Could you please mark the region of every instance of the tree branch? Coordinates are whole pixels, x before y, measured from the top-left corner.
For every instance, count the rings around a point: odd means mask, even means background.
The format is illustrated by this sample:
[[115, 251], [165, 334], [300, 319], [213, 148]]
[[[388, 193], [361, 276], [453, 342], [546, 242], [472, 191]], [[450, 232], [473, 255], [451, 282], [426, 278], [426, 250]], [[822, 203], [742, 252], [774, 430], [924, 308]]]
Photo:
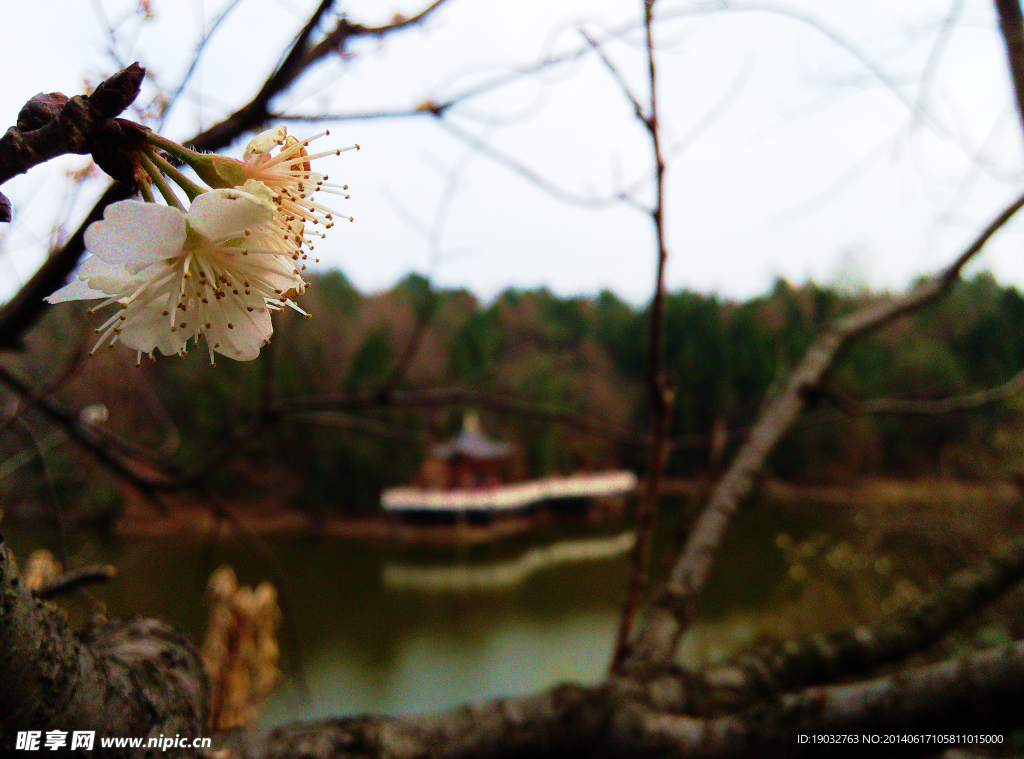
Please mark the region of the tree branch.
[[630, 756], [687, 757], [732, 757], [765, 756], [777, 753], [788, 756], [847, 755], [841, 749], [853, 749], [856, 755], [891, 753], [900, 756], [940, 752], [947, 746], [922, 740], [918, 743], [870, 746], [801, 745], [796, 742], [798, 734], [858, 735], [866, 734], [925, 735], [982, 734], [1002, 734], [1020, 725], [1019, 703], [1024, 694], [1024, 641], [1001, 648], [978, 652], [864, 682], [813, 688], [762, 702], [738, 714], [706, 721], [638, 708], [632, 727], [637, 738]]
[[618, 84], [624, 96], [628, 99], [632, 106], [635, 117], [642, 122], [647, 123], [647, 117], [638, 99], [633, 93], [621, 73], [605, 53], [598, 43], [581, 28], [580, 33], [584, 38], [589, 46], [595, 51]]
[[819, 386], [844, 348], [852, 341], [924, 306], [947, 292], [959, 276], [962, 269], [1000, 228], [1024, 205], [1023, 194], [999, 214], [947, 269], [898, 298], [865, 307], [841, 319], [815, 340], [792, 375], [786, 388], [767, 408], [755, 424], [749, 436], [716, 488], [673, 566], [665, 586], [655, 599], [644, 621], [627, 665], [629, 671], [639, 673], [651, 665], [670, 662], [679, 638], [693, 621], [697, 600], [709, 574], [715, 555], [732, 517], [751, 491], [755, 477], [782, 437], [793, 425], [806, 404], [809, 393]]
[[607, 734], [612, 702], [606, 689], [565, 684], [537, 694], [500, 699], [409, 718], [376, 716], [298, 723], [274, 729], [259, 754], [265, 759], [283, 759], [300, 756], [310, 759], [339, 759], [346, 757], [389, 757], [393, 759], [434, 756], [450, 759], [463, 758], [528, 756], [532, 757], [601, 756], [603, 740]]
[[[98, 127], [117, 116], [129, 106], [138, 95], [146, 71], [138, 63], [134, 63], [100, 83], [92, 94], [69, 98], [61, 93], [39, 93], [25, 104], [19, 113], [16, 125], [9, 128], [0, 139], [0, 184], [40, 164], [65, 154], [103, 153], [96, 141]], [[10, 215], [0, 213], [0, 221], [10, 221]], [[99, 163], [104, 163], [103, 155], [95, 155]]]
[[934, 400], [922, 400], [887, 398], [860, 400], [853, 398], [835, 386], [825, 385], [813, 392], [832, 402], [845, 414], [852, 416], [881, 415], [901, 416], [924, 415], [936, 415], [975, 410], [1013, 397], [1024, 391], [1024, 369], [1005, 383], [998, 386], [963, 395]]
[[[836, 746], [798, 745], [796, 736], [812, 734], [1002, 734], [1020, 725], [1019, 702], [1024, 696], [1024, 641], [1001, 648], [979, 652], [868, 681], [805, 690], [760, 703], [738, 714], [707, 720], [658, 711], [630, 700], [624, 692], [611, 687], [562, 685], [537, 694], [505, 698], [414, 717], [364, 716], [297, 723], [277, 728], [258, 745], [231, 745], [240, 754], [270, 759], [298, 756], [321, 759], [444, 757], [450, 759], [583, 756], [606, 759], [685, 757], [689, 759], [783, 755], [787, 756], [836, 755]], [[873, 755], [893, 750], [900, 756], [941, 751], [946, 744], [923, 742], [869, 747]]]
[[340, 18], [332, 31], [316, 44], [309, 44], [313, 32], [335, 0], [323, 0], [298, 36], [289, 53], [252, 100], [224, 120], [195, 136], [189, 143], [200, 150], [217, 150], [228, 145], [243, 132], [260, 128], [270, 119], [269, 104], [272, 98], [284, 91], [317, 62], [331, 53], [343, 53], [350, 39], [361, 37], [381, 38], [392, 32], [421, 23], [446, 0], [437, 0], [415, 16], [379, 26], [368, 26], [350, 23], [346, 17]]
[[48, 599], [68, 593], [88, 584], [101, 583], [113, 578], [116, 574], [116, 568], [111, 565], [87, 565], [64, 573], [53, 579], [46, 582], [34, 591], [37, 598]]
[[758, 647], [745, 654], [734, 663], [699, 673], [685, 672], [675, 667], [650, 679], [647, 689], [657, 696], [653, 706], [673, 712], [709, 716], [735, 712], [783, 692], [850, 678], [887, 664], [896, 663], [927, 648], [955, 629], [969, 617], [995, 601], [1024, 579], [1024, 538], [1018, 538], [975, 566], [953, 575], [917, 604], [893, 615], [872, 626], [862, 626], [803, 639], [782, 641]]
[[1024, 17], [1018, 0], [993, 0], [999, 19], [999, 28], [1004, 41], [1011, 78], [1013, 84], [1018, 115], [1024, 127]]
[[[610, 668], [613, 673], [619, 671], [626, 661], [634, 619], [643, 593], [648, 585], [648, 564], [661, 494], [662, 481], [669, 454], [668, 438], [675, 393], [674, 382], [664, 369], [664, 322], [665, 272], [668, 254], [664, 223], [666, 165], [661, 146], [653, 33], [653, 12], [655, 0], [644, 0], [644, 21], [650, 93], [649, 111], [646, 115], [627, 89], [627, 95], [633, 103], [636, 116], [648, 130], [655, 167], [655, 203], [649, 213], [655, 232], [657, 248], [656, 283], [651, 305], [647, 369], [648, 394], [653, 414], [653, 432], [649, 450], [646, 482], [637, 513], [637, 539], [631, 553], [631, 571], [625, 592], [618, 630]], [[608, 62], [613, 74], [618, 74]]]

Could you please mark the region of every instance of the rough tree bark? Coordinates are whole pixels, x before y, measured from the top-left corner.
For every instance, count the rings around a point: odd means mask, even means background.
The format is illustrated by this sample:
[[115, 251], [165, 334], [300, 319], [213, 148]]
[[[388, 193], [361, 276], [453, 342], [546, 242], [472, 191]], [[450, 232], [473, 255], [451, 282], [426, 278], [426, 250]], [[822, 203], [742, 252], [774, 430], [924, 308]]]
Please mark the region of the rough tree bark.
[[[204, 730], [207, 706], [205, 678], [198, 655], [187, 639], [169, 626], [151, 619], [95, 622], [79, 632], [72, 631], [59, 611], [35, 597], [21, 582], [0, 535], [0, 756], [13, 752], [17, 731], [69, 731], [79, 731], [96, 731], [94, 751], [81, 756], [144, 756], [124, 750], [99, 751], [100, 737], [200, 736]], [[196, 756], [194, 751], [176, 753], [171, 749], [166, 755]]]

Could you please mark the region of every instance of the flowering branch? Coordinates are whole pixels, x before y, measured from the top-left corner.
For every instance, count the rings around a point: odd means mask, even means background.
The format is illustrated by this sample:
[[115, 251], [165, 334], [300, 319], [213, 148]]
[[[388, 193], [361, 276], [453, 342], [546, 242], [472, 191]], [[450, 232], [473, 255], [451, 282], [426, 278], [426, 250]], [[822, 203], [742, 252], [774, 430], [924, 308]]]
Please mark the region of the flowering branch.
[[[340, 19], [333, 30], [315, 45], [311, 41], [314, 31], [333, 4], [333, 0], [323, 0], [291, 46], [282, 63], [268, 79], [251, 101], [220, 122], [184, 142], [199, 151], [212, 151], [228, 145], [243, 133], [263, 127], [271, 117], [268, 106], [272, 99], [286, 90], [313, 64], [334, 53], [343, 53], [349, 39], [363, 37], [382, 38], [393, 32], [421, 23], [443, 4], [444, 0], [436, 0], [416, 15], [379, 26], [368, 26]], [[75, 268], [85, 249], [84, 240], [86, 227], [103, 217], [103, 209], [111, 203], [131, 197], [132, 189], [115, 183], [102, 195], [78, 228], [62, 248], [54, 252], [29, 280], [0, 310], [0, 350], [15, 350], [21, 348], [21, 337], [40, 315], [44, 307], [43, 299], [63, 284]], [[0, 219], [10, 203], [0, 194]], [[0, 168], [0, 183], [7, 179]], [[115, 106], [117, 99], [110, 97]]]

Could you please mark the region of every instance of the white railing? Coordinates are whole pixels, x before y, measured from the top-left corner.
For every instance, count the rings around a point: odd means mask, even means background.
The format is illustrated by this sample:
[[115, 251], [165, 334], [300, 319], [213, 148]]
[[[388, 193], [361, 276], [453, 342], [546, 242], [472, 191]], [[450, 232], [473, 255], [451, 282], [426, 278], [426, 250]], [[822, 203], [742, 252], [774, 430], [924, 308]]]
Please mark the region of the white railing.
[[393, 488], [381, 492], [381, 503], [384, 511], [464, 511], [468, 510], [513, 511], [549, 499], [603, 496], [632, 492], [637, 486], [637, 477], [628, 470], [557, 477], [477, 489], [431, 490], [405, 487]]

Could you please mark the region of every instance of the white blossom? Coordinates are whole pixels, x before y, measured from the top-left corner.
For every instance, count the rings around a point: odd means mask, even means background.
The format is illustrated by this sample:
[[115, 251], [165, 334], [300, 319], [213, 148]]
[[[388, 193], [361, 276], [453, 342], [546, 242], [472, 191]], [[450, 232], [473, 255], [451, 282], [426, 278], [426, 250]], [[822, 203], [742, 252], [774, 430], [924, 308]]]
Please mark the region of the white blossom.
[[303, 248], [314, 251], [314, 239], [325, 237], [324, 231], [332, 227], [337, 218], [352, 220], [349, 216], [342, 214], [319, 202], [316, 195], [322, 192], [347, 197], [348, 186], [329, 183], [327, 175], [313, 170], [312, 162], [326, 156], [339, 154], [344, 150], [359, 149], [358, 145], [311, 154], [306, 149], [310, 142], [329, 133], [324, 132], [301, 141], [288, 135], [285, 127], [281, 125], [257, 135], [247, 145], [242, 160], [216, 155], [203, 155], [187, 151], [180, 155], [208, 184], [219, 187], [239, 187], [250, 181], [258, 181], [269, 189], [277, 212], [274, 227], [288, 249], [282, 249], [304, 270], [307, 256]]
[[104, 219], [91, 225], [85, 234], [86, 249], [92, 254], [80, 267], [77, 280], [46, 298], [50, 302], [104, 298], [98, 308], [119, 303], [120, 309], [99, 328], [100, 337], [93, 350], [106, 343], [112, 346], [119, 341], [141, 354], [185, 354], [188, 341], [205, 339], [212, 364], [215, 352], [239, 360], [253, 360], [273, 332], [269, 313], [286, 305], [302, 311], [290, 301], [307, 288], [292, 258], [299, 248], [281, 234], [273, 192], [258, 182], [246, 182], [242, 189], [217, 189], [197, 196], [187, 214], [173, 207], [130, 200], [112, 204], [105, 209]]

